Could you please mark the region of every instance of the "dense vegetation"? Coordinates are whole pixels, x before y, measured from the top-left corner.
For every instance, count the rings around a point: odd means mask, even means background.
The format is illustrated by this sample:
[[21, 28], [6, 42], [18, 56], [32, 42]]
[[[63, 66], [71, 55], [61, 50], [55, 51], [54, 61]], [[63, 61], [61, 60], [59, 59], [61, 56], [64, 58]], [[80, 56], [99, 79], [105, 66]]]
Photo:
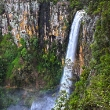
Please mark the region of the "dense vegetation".
[[[65, 110], [110, 110], [110, 0], [107, 1], [103, 0], [91, 0], [89, 3], [89, 0], [69, 0], [70, 2], [70, 6], [72, 10], [76, 9], [77, 10], [84, 8], [90, 16], [94, 16], [98, 15], [100, 19], [99, 19], [95, 28], [94, 40], [93, 44], [90, 45], [92, 53], [91, 61], [90, 61], [89, 65], [85, 65], [84, 64], [82, 76], [81, 74], [80, 79], [81, 80], [76, 83], [76, 87], [69, 99], [65, 105]], [[38, 37], [35, 36], [28, 41], [29, 45], [29, 48], [27, 45], [25, 40], [21, 38], [20, 42], [22, 46], [18, 48], [16, 44], [14, 42], [13, 38], [11, 34], [8, 34], [3, 36], [1, 34], [0, 39], [0, 85], [4, 86], [4, 85], [21, 87], [25, 87], [28, 85], [36, 85], [36, 83], [40, 83], [39, 88], [45, 87], [46, 89], [55, 87], [58, 84], [61, 77], [61, 73], [62, 69], [61, 60], [63, 52], [59, 55], [57, 51], [60, 50], [61, 44], [54, 41], [50, 45], [50, 42], [51, 41], [43, 41], [44, 45], [42, 48], [40, 47]], [[0, 90], [0, 100], [0, 104], [4, 105], [5, 101], [3, 101], [3, 90]], [[3, 5], [0, 11], [0, 14], [4, 13], [3, 12]], [[49, 44], [49, 48], [48, 50], [45, 48], [47, 44]], [[58, 0], [53, 0], [55, 4]], [[64, 97], [61, 99], [64, 100]]]
[[[95, 30], [94, 41], [92, 45], [91, 43], [92, 56], [89, 67], [87, 65], [82, 69], [84, 69], [82, 74], [80, 78], [80, 81], [76, 83], [76, 88], [72, 95], [71, 96], [69, 101], [68, 104], [69, 105], [67, 109], [72, 110], [109, 110], [110, 108], [110, 68], [110, 30], [109, 32], [110, 26], [110, 13], [109, 15], [110, 9], [110, 1], [98, 0], [97, 1], [93, 0], [89, 3], [89, 6], [87, 11], [91, 16], [98, 15], [100, 18], [97, 23], [97, 25]], [[80, 4], [76, 5], [77, 6], [82, 3], [78, 1], [78, 2]]]
[[[59, 82], [61, 75], [61, 57], [60, 59], [59, 55], [56, 55], [58, 48], [58, 46], [55, 41], [51, 44], [51, 46], [49, 50], [46, 50], [45, 48], [48, 42], [49, 41], [45, 41], [44, 44], [44, 48], [41, 48], [38, 44], [38, 39], [35, 37], [31, 38], [29, 42], [29, 48], [26, 44], [25, 40], [22, 37], [20, 41], [20, 42], [22, 46], [18, 48], [16, 44], [15, 44], [11, 34], [8, 34], [4, 36], [1, 36], [0, 49], [0, 84], [2, 85], [6, 83], [7, 84], [13, 86], [24, 87], [28, 85], [35, 84], [38, 79], [39, 81], [41, 77], [43, 79], [40, 81], [44, 82], [46, 88], [49, 88], [55, 86]], [[5, 83], [2, 83], [4, 82], [5, 80]], [[46, 82], [48, 83], [45, 83]]]
[[[59, 84], [59, 83], [61, 76], [62, 70], [61, 57], [62, 55], [57, 53], [59, 46], [61, 47], [60, 41], [59, 43], [54, 42], [50, 44], [49, 50], [45, 50], [47, 49], [45, 48], [49, 41], [45, 41], [44, 44], [45, 44], [44, 47], [41, 48], [38, 41], [37, 37], [34, 37], [29, 40], [29, 46], [28, 46], [23, 38], [21, 38], [20, 43], [23, 46], [17, 47], [17, 46], [14, 42], [13, 38], [11, 34], [8, 34], [0, 37], [0, 85], [2, 86], [6, 86], [7, 88], [14, 87], [18, 87], [26, 88], [33, 87], [37, 89], [52, 89]], [[0, 109], [9, 106], [13, 101], [13, 100], [5, 96], [7, 92], [4, 90], [6, 89], [0, 88], [0, 105], [2, 105]]]

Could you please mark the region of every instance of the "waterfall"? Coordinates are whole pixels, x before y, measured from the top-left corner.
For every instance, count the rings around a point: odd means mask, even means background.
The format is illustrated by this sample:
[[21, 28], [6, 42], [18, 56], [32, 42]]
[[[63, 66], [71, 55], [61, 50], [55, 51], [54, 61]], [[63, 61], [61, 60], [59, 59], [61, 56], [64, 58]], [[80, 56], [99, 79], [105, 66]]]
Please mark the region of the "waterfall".
[[[71, 27], [71, 31], [69, 37], [69, 41], [67, 51], [65, 60], [65, 64], [66, 64], [63, 71], [63, 75], [61, 81], [60, 91], [66, 91], [67, 94], [70, 94], [70, 89], [72, 85], [72, 70], [75, 59], [76, 50], [77, 46], [78, 37], [81, 21], [81, 20], [85, 12], [83, 11], [85, 10], [79, 10], [81, 11], [77, 11], [77, 12], [74, 19]], [[50, 110], [54, 107], [55, 103], [56, 97], [48, 96], [44, 96], [43, 98], [39, 100], [32, 103], [31, 110]], [[56, 108], [55, 110], [57, 110]]]
[[77, 11], [77, 12], [74, 19], [71, 27], [71, 31], [69, 37], [69, 41], [67, 51], [65, 60], [65, 64], [63, 72], [63, 76], [62, 77], [60, 91], [66, 91], [66, 93], [70, 94], [70, 90], [72, 85], [72, 80], [71, 80], [73, 76], [72, 75], [73, 66], [75, 61], [76, 50], [77, 46], [79, 32], [82, 16], [83, 18], [85, 11], [83, 10], [79, 10], [81, 11]]

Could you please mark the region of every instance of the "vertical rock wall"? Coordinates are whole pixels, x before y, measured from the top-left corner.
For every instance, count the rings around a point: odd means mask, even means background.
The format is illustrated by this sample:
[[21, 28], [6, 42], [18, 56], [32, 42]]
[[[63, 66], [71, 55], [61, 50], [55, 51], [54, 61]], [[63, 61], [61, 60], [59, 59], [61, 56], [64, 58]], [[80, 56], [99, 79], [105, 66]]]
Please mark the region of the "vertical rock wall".
[[[80, 30], [79, 37], [78, 46], [77, 53], [76, 58], [77, 56], [76, 61], [74, 65], [74, 68], [73, 73], [79, 76], [80, 76], [83, 71], [83, 66], [88, 67], [90, 63], [91, 57], [92, 59], [91, 45], [94, 41], [94, 37], [95, 29], [97, 21], [99, 18], [98, 16], [92, 16], [92, 17], [88, 15], [85, 15], [82, 21], [82, 24]], [[76, 80], [75, 78], [74, 80]]]
[[88, 67], [89, 64], [92, 57], [91, 53], [91, 49], [90, 45], [93, 43], [94, 39], [94, 35], [96, 23], [98, 19], [98, 16], [91, 17], [89, 16], [85, 16], [84, 21], [82, 24], [79, 41], [79, 57], [80, 71], [80, 75], [82, 72], [82, 66], [84, 66]]
[[[61, 39], [61, 43], [68, 35], [67, 30], [67, 26], [69, 22], [68, 20], [69, 16], [69, 2], [65, 1], [59, 2], [56, 3], [58, 4], [54, 4], [51, 2], [44, 2], [40, 3], [36, 0], [7, 0], [5, 4], [5, 12], [2, 16], [2, 33], [3, 35], [9, 32], [11, 32], [14, 38], [15, 42], [19, 47], [20, 45], [19, 41], [21, 37], [22, 38], [23, 38], [27, 41], [27, 45], [29, 39], [34, 36], [37, 36], [40, 40], [41, 45], [43, 45], [43, 41], [49, 39], [52, 41], [54, 37], [57, 40]], [[79, 44], [78, 57], [79, 55], [79, 61], [78, 63], [77, 61], [75, 66], [81, 69], [75, 69], [76, 72], [75, 73], [81, 74], [83, 65], [87, 66], [89, 63], [91, 56], [91, 51], [90, 46], [93, 41], [93, 35], [95, 31], [95, 27], [98, 17], [93, 17], [87, 16], [86, 15], [85, 20], [82, 25], [82, 28], [80, 33]]]
[[41, 41], [41, 43], [44, 39], [48, 39], [49, 36], [54, 36], [58, 39], [62, 39], [66, 37], [67, 35], [66, 31], [68, 22], [69, 10], [69, 6], [68, 8], [69, 3], [64, 1], [63, 2], [59, 2], [56, 4], [55, 5], [51, 2], [46, 2], [40, 3], [36, 0], [7, 0], [5, 4], [5, 12], [2, 16], [2, 24], [3, 28], [2, 29], [2, 33], [3, 35], [9, 32], [11, 32], [14, 38], [15, 42], [19, 47], [20, 45], [19, 40], [21, 39], [19, 38], [24, 38], [27, 42], [28, 45], [28, 39], [33, 36], [39, 36]]

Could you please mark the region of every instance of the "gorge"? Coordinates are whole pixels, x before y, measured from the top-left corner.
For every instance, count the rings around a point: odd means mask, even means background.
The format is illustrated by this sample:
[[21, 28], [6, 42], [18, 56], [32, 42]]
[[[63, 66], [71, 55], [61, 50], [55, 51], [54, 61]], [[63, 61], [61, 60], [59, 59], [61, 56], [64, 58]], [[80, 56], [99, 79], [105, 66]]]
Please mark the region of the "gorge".
[[[89, 1], [90, 0], [2, 0], [0, 7], [0, 109], [3, 110], [5, 109], [10, 110], [16, 110], [20, 109], [33, 110], [39, 109], [48, 110], [52, 108], [58, 110], [110, 110], [110, 73], [110, 36], [109, 38], [110, 33], [109, 29], [110, 25], [110, 18], [109, 14], [110, 10], [110, 1], [98, 0], [97, 1], [93, 0]], [[65, 100], [65, 92], [62, 92], [63, 94], [60, 101], [56, 100], [59, 87], [61, 92], [66, 89], [66, 93], [70, 94], [70, 97]], [[73, 42], [71, 38], [72, 34], [76, 36], [78, 41]], [[80, 21], [84, 13], [88, 13], [84, 17], [80, 27]], [[68, 77], [66, 71], [66, 67], [69, 67], [68, 73], [72, 74]], [[65, 78], [70, 81], [68, 84], [63, 77], [61, 81], [62, 73]], [[75, 18], [73, 24], [72, 23], [73, 15]], [[57, 101], [55, 107], [53, 108], [55, 101]], [[68, 50], [66, 54], [67, 44], [68, 46]], [[77, 11], [82, 9], [86, 11]], [[72, 46], [75, 48], [73, 49], [68, 45]], [[64, 74], [62, 72], [64, 66]], [[73, 29], [75, 31], [70, 31]], [[72, 25], [70, 30], [71, 23]]]

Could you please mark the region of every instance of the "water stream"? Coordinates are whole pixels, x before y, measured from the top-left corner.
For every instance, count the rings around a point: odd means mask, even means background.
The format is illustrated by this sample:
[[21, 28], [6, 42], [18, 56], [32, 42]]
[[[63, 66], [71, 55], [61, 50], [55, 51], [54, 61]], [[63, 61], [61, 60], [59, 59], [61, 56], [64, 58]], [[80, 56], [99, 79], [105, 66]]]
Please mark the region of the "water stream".
[[83, 10], [79, 10], [81, 11], [77, 11], [77, 12], [74, 19], [72, 24], [70, 33], [69, 37], [69, 41], [67, 51], [65, 60], [65, 64], [63, 72], [63, 76], [62, 77], [60, 91], [66, 91], [66, 93], [70, 94], [70, 92], [72, 84], [72, 80], [71, 80], [73, 76], [72, 75], [73, 66], [75, 61], [76, 52], [78, 39], [79, 32], [82, 16], [83, 18], [85, 11]]
[[[83, 18], [85, 11], [83, 10], [79, 10], [81, 11], [77, 11], [77, 12], [74, 19], [72, 24], [70, 33], [69, 37], [69, 41], [67, 51], [65, 60], [65, 64], [66, 64], [63, 71], [63, 74], [60, 85], [61, 85], [60, 87], [60, 91], [66, 91], [67, 94], [70, 94], [70, 92], [72, 84], [72, 80], [71, 80], [73, 76], [72, 77], [72, 72], [74, 61], [75, 61], [76, 51], [78, 39], [79, 32], [82, 16]], [[56, 97], [48, 96], [44, 96], [42, 99], [35, 101], [32, 103], [31, 110], [51, 110], [54, 106]]]

